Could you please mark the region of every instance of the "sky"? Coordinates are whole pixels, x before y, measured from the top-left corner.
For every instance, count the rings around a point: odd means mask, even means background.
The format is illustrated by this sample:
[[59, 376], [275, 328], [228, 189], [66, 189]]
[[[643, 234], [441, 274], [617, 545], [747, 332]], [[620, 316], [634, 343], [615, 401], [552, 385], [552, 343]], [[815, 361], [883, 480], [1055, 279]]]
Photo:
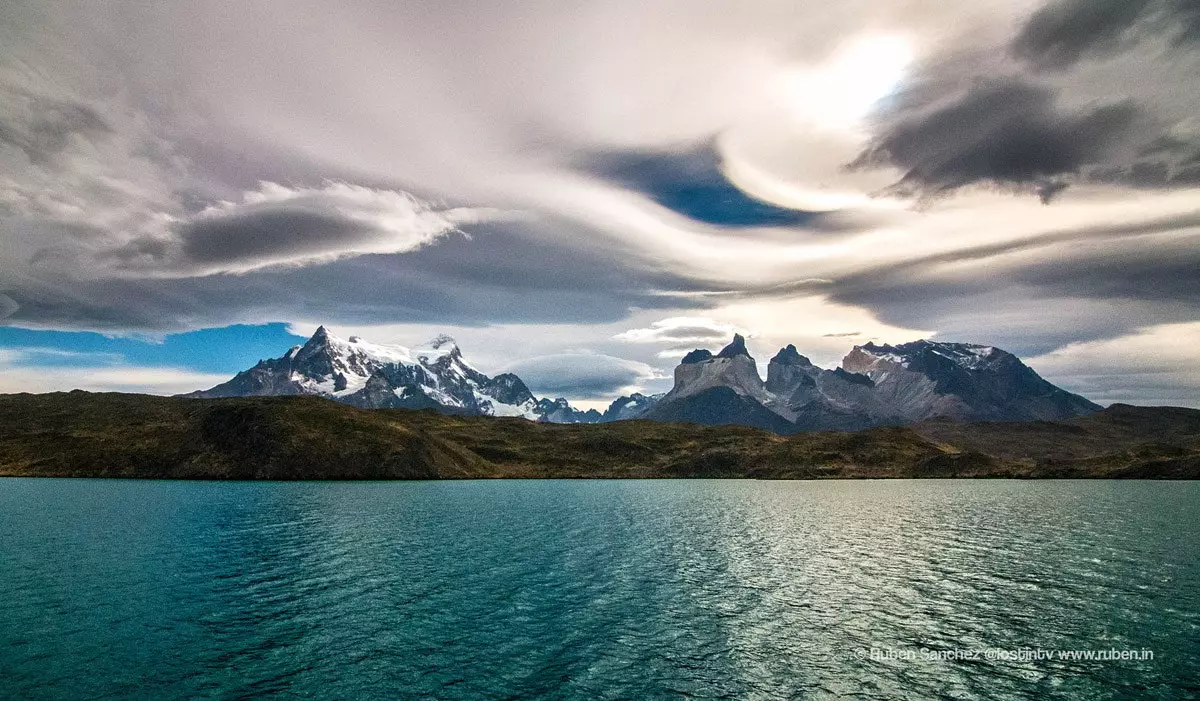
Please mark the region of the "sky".
[[474, 1], [153, 0], [8, 0], [0, 5], [0, 392], [82, 389], [176, 393], [214, 385], [261, 358], [279, 356], [322, 323], [341, 335], [415, 347], [441, 331], [455, 336], [468, 359], [485, 372], [515, 371], [537, 392], [594, 407], [630, 391], [665, 391], [678, 358], [694, 347], [718, 348], [739, 331], [762, 366], [785, 343], [831, 368], [856, 344], [927, 339], [991, 344], [1016, 353], [1047, 379], [1097, 401], [1200, 406], [1200, 8], [1193, 0], [844, 0], [708, 0]]

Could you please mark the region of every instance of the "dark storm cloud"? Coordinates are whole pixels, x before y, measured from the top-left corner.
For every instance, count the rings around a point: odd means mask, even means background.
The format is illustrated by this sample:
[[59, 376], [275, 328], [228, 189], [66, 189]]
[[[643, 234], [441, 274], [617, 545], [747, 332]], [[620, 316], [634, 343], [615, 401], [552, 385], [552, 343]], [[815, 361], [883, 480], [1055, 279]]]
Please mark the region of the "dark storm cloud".
[[1074, 63], [1087, 53], [1099, 53], [1113, 50], [1120, 44], [1123, 37], [1151, 4], [1152, 0], [1059, 0], [1050, 3], [1032, 15], [1015, 38], [1011, 46], [1012, 54], [1042, 67], [1061, 69]]
[[290, 255], [319, 255], [341, 246], [352, 246], [374, 239], [379, 233], [368, 224], [331, 213], [278, 208], [188, 221], [176, 229], [177, 239], [139, 238], [111, 251], [104, 252], [101, 257], [115, 262], [120, 267], [133, 267], [152, 270], [161, 264], [179, 270], [202, 269], [207, 266], [243, 265], [272, 260], [283, 253]]
[[20, 149], [33, 164], [44, 164], [67, 147], [73, 137], [96, 138], [111, 133], [111, 128], [99, 113], [88, 105], [39, 95], [15, 86], [0, 84], [0, 143]]
[[1200, 164], [1191, 163], [1197, 156], [1193, 156], [1188, 160], [1178, 161], [1164, 155], [1163, 157], [1140, 160], [1127, 165], [1098, 167], [1088, 170], [1085, 175], [1087, 181], [1091, 182], [1121, 185], [1134, 188], [1150, 189], [1176, 187], [1192, 187], [1200, 184]]
[[999, 254], [979, 252], [957, 256], [937, 256], [884, 270], [875, 270], [839, 279], [827, 287], [832, 299], [874, 309], [909, 307], [908, 322], [920, 317], [920, 306], [938, 300], [956, 300], [966, 293], [975, 294], [991, 290], [1024, 288], [1038, 297], [1071, 297], [1094, 300], [1133, 299], [1171, 307], [1185, 316], [1200, 314], [1200, 277], [1194, 272], [1200, 269], [1200, 251], [1194, 241], [1173, 246], [1111, 248], [1098, 245], [1071, 255], [1060, 253], [1055, 258], [1013, 266], [999, 260], [983, 271], [976, 267], [964, 270], [947, 270], [941, 266], [956, 261], [987, 261]]
[[167, 224], [123, 244], [94, 252], [94, 259], [124, 274], [138, 273], [153, 277], [180, 277], [229, 273], [238, 274], [269, 267], [310, 265], [363, 255], [408, 252], [432, 243], [456, 229], [459, 223], [483, 219], [490, 210], [438, 209], [406, 192], [330, 182], [319, 188], [291, 188], [264, 181], [257, 190], [244, 192], [241, 203], [221, 202], [188, 217], [173, 217]]
[[21, 307], [12, 298], [4, 294], [0, 294], [0, 319], [4, 319], [9, 317], [17, 311]]
[[[821, 290], [835, 301], [866, 307], [886, 322], [913, 328], [936, 328], [943, 333], [965, 325], [985, 330], [1007, 315], [1019, 314], [1004, 333], [1014, 338], [1011, 344], [1025, 352], [1045, 352], [1065, 343], [1115, 337], [1151, 324], [1194, 320], [1200, 313], [1200, 249], [1193, 234], [1200, 227], [1200, 214], [1164, 218], [1141, 225], [1058, 232], [1031, 239], [933, 255], [862, 271], [831, 282]], [[1075, 300], [1088, 311], [1072, 311], [1069, 304], [1044, 305], [1038, 300]], [[1007, 254], [1034, 254], [1044, 250], [1045, 255], [1006, 259]], [[1144, 239], [1159, 234], [1181, 234], [1171, 238]]]
[[587, 171], [643, 193], [659, 204], [697, 221], [727, 227], [749, 227], [802, 225], [814, 218], [813, 213], [779, 207], [747, 195], [727, 179], [723, 172], [720, 157], [711, 143], [677, 151], [630, 151], [590, 153], [580, 159], [583, 168]]
[[188, 223], [180, 232], [184, 244], [182, 253], [190, 260], [200, 263], [228, 263], [246, 258], [255, 259], [268, 258], [282, 249], [301, 254], [321, 253], [329, 250], [331, 242], [337, 245], [354, 245], [372, 237], [371, 226], [326, 212], [298, 211], [279, 208], [209, 219], [201, 219]]
[[919, 273], [946, 264], [985, 260], [1012, 253], [1029, 252], [1067, 244], [1081, 246], [1125, 239], [1131, 241], [1143, 236], [1183, 231], [1200, 228], [1200, 212], [1164, 217], [1136, 224], [1102, 226], [1058, 231], [1027, 238], [945, 252], [908, 260], [894, 262], [884, 266], [865, 270], [829, 283], [836, 286], [853, 286], [859, 281], [869, 284], [871, 280]]
[[521, 377], [536, 395], [561, 396], [565, 395], [584, 398], [609, 398], [626, 388], [639, 385], [655, 376], [653, 369], [646, 364], [605, 355], [589, 354], [557, 354], [530, 358], [505, 369]]
[[1101, 56], [1113, 53], [1150, 36], [1162, 35], [1168, 37], [1174, 46], [1183, 48], [1200, 41], [1200, 4], [1193, 0], [1057, 0], [1046, 5], [1029, 18], [1011, 44], [1011, 53], [1039, 68], [1058, 70], [1064, 69], [1089, 56]]
[[1194, 240], [1190, 246], [1153, 248], [1135, 253], [1125, 251], [1118, 257], [1103, 254], [1055, 264], [1043, 263], [1014, 272], [1012, 278], [1013, 283], [1032, 286], [1047, 295], [1113, 300], [1131, 299], [1167, 305], [1184, 317], [1196, 318], [1200, 313], [1200, 248]]
[[336, 320], [346, 324], [423, 323], [446, 325], [481, 325], [503, 323], [607, 323], [626, 317], [631, 307], [650, 309], [700, 306], [702, 302], [660, 294], [658, 290], [697, 290], [702, 285], [602, 247], [582, 248], [563, 238], [534, 238], [529, 234], [568, 224], [526, 222], [519, 224], [496, 223], [469, 227], [470, 237], [454, 235], [408, 254], [366, 255], [313, 267], [262, 269], [239, 275], [130, 279], [69, 280], [55, 273], [43, 281], [29, 279], [0, 289], [16, 303], [10, 322], [78, 329], [163, 331], [266, 318]]
[[1077, 173], [1086, 166], [1102, 163], [1132, 134], [1140, 112], [1129, 100], [1073, 112], [1061, 111], [1055, 104], [1055, 91], [1015, 79], [981, 81], [952, 101], [929, 108], [897, 102], [894, 113], [884, 115], [871, 142], [849, 167], [854, 168], [893, 166], [905, 173], [889, 190], [907, 196], [937, 196], [968, 185], [988, 185], [1035, 192], [1046, 201], [1063, 188], [1059, 178]]

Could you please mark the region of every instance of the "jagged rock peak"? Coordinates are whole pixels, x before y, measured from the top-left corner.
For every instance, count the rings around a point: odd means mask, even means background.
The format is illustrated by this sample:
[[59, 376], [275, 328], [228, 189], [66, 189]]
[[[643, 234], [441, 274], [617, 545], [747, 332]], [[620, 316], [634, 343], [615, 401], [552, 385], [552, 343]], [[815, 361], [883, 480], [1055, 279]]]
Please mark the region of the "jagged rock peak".
[[325, 327], [321, 324], [304, 345], [304, 347], [318, 347], [328, 345], [331, 335]]
[[794, 344], [789, 344], [783, 348], [772, 358], [770, 362], [783, 365], [788, 365], [811, 366], [812, 364], [809, 358], [799, 353]]
[[874, 381], [867, 375], [848, 371], [840, 367], [838, 367], [833, 370], [834, 375], [849, 382], [870, 387], [874, 387]]
[[732, 358], [741, 355], [750, 356], [746, 347], [744, 337], [740, 334], [735, 333], [732, 342], [724, 348], [717, 354], [716, 358]]
[[714, 357], [712, 353], [705, 349], [696, 349], [685, 355], [680, 364], [694, 364], [710, 360]]

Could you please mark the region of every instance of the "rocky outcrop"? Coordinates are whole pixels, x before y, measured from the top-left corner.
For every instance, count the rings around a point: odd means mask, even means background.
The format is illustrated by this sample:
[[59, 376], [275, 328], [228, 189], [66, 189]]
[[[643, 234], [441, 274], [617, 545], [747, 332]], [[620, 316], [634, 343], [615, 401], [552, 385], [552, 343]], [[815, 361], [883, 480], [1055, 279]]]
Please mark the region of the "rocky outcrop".
[[607, 422], [640, 418], [644, 416], [657, 402], [663, 398], [664, 394], [646, 395], [639, 393], [634, 393], [627, 396], [623, 396], [613, 401], [603, 414], [602, 421]]
[[766, 380], [762, 380], [740, 334], [717, 355], [699, 349], [688, 354], [675, 371], [675, 386], [644, 418], [705, 423], [739, 423], [785, 433], [812, 430], [852, 430], [890, 424], [910, 424], [938, 416], [966, 420], [1057, 420], [1092, 413], [1101, 407], [1046, 381], [1008, 352], [988, 346], [920, 341], [897, 346], [857, 345], [838, 367], [831, 370], [818, 367], [791, 345], [784, 347], [769, 361]]

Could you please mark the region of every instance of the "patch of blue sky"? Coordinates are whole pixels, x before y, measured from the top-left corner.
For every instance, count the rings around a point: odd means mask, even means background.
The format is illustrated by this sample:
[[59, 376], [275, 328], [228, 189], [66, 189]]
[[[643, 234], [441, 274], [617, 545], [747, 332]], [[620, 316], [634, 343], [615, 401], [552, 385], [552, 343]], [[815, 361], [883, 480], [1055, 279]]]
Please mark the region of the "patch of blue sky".
[[36, 330], [13, 327], [0, 327], [0, 350], [9, 351], [21, 365], [53, 367], [92, 367], [113, 365], [181, 368], [201, 372], [233, 374], [254, 364], [261, 359], [280, 356], [293, 346], [304, 342], [306, 338], [289, 333], [286, 323], [270, 323], [259, 325], [235, 325], [170, 334], [158, 339], [129, 336], [112, 336], [91, 332]]

